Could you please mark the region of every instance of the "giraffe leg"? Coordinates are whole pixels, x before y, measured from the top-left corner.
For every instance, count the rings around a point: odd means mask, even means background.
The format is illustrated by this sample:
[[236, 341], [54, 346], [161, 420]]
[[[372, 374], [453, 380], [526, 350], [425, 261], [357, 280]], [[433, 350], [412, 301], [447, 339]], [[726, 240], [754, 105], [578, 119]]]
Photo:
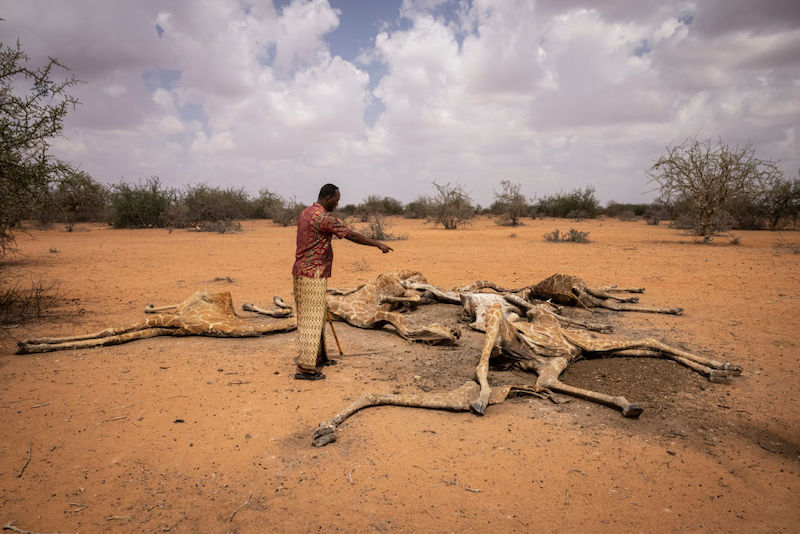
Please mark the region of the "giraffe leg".
[[95, 339], [87, 339], [50, 343], [40, 343], [40, 344], [25, 342], [18, 343], [18, 350], [15, 354], [20, 354], [38, 353], [61, 350], [78, 349], [115, 345], [129, 342], [135, 340], [168, 335], [183, 335], [178, 333], [183, 331], [169, 328], [147, 328], [149, 329], [131, 331], [116, 335], [111, 335]]
[[242, 309], [244, 310], [272, 317], [279, 318], [289, 317], [293, 315], [293, 311], [291, 307], [276, 306], [275, 308], [263, 308], [257, 305], [250, 303], [242, 303]]
[[167, 311], [173, 312], [177, 309], [178, 305], [168, 305], [157, 307], [152, 304], [146, 304], [144, 312], [147, 313], [159, 313]]
[[586, 352], [622, 356], [666, 357], [694, 370], [714, 382], [725, 382], [731, 377], [741, 375], [742, 368], [728, 362], [722, 362], [694, 354], [668, 345], [658, 340], [651, 338], [639, 340], [620, 340], [591, 338], [579, 332], [564, 332], [570, 341]]
[[610, 286], [604, 286], [596, 289], [607, 293], [623, 292], [626, 293], [644, 293], [646, 288], [640, 287], [623, 288], [619, 288], [615, 285]]
[[162, 324], [155, 324], [161, 321], [150, 319], [146, 321], [138, 322], [130, 326], [117, 328], [109, 328], [98, 332], [73, 336], [32, 338], [20, 343], [28, 345], [51, 344], [58, 344], [77, 341], [89, 340], [121, 335], [127, 333], [154, 327], [162, 326]]
[[614, 396], [569, 385], [557, 380], [551, 382], [547, 387], [547, 389], [587, 400], [619, 409], [624, 417], [635, 418], [639, 416], [643, 411], [642, 406], [638, 404], [629, 402], [624, 396]]
[[674, 308], [657, 307], [653, 307], [631, 303], [623, 302], [616, 302], [607, 299], [603, 300], [601, 299], [598, 305], [601, 307], [617, 311], [632, 311], [680, 315], [683, 313], [683, 308], [678, 307]]
[[[601, 288], [595, 288], [587, 287], [586, 292], [598, 299], [609, 299], [616, 302], [636, 303], [640, 300], [638, 296], [621, 297], [610, 293], [610, 292], [605, 291]], [[624, 292], [624, 290], [612, 290], [616, 293], [620, 293]]]
[[382, 296], [378, 298], [378, 304], [419, 304], [423, 302], [422, 296], [418, 295], [416, 296]]
[[700, 357], [665, 345], [670, 350], [642, 349], [625, 349], [615, 350], [604, 356], [641, 357], [662, 358], [666, 357], [704, 376], [710, 381], [714, 383], [728, 383], [732, 377], [741, 375], [742, 368], [727, 362], [720, 362]]
[[486, 315], [486, 333], [484, 338], [484, 342], [480, 359], [476, 367], [476, 376], [480, 385], [480, 394], [470, 405], [473, 411], [480, 415], [484, 415], [492, 391], [488, 383], [488, 373], [489, 361], [498, 344], [501, 322], [503, 319], [502, 306], [498, 303], [494, 303]]
[[297, 327], [295, 318], [290, 318], [267, 323], [237, 324], [220, 324], [212, 327], [208, 330], [201, 333], [192, 332], [192, 334], [214, 337], [258, 337], [266, 334], [295, 331]]
[[559, 377], [569, 363], [567, 359], [562, 357], [550, 358], [545, 366], [540, 367], [537, 371], [539, 375], [536, 385], [537, 391], [548, 390], [559, 392], [619, 409], [625, 417], [637, 417], [644, 411], [640, 405], [629, 402], [625, 397], [609, 395], [569, 385], [562, 382]]
[[534, 320], [537, 315], [541, 313], [545, 313], [554, 317], [563, 325], [568, 326], [576, 326], [588, 330], [605, 333], [609, 333], [613, 332], [613, 326], [600, 324], [601, 325], [594, 325], [575, 319], [568, 318], [550, 310], [546, 305], [537, 305], [528, 310], [526, 317], [529, 322]]
[[403, 286], [407, 289], [421, 290], [431, 295], [431, 297], [438, 301], [448, 303], [457, 304], [461, 303], [460, 298], [458, 293], [453, 291], [444, 291], [436, 287], [426, 283], [410, 282], [404, 281]]
[[388, 405], [459, 411], [469, 411], [472, 400], [478, 395], [479, 387], [475, 382], [469, 381], [456, 390], [442, 393], [398, 394], [378, 394], [370, 393], [361, 395], [351, 404], [331, 419], [322, 423], [313, 431], [313, 446], [321, 447], [336, 440], [335, 431], [342, 422], [360, 410], [374, 406]]

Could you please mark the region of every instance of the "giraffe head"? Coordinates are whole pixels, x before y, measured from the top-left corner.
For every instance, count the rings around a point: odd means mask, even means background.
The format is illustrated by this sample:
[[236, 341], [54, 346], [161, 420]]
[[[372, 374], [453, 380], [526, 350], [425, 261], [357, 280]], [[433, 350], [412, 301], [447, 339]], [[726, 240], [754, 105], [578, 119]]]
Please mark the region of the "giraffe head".
[[457, 328], [449, 328], [438, 323], [434, 323], [415, 329], [409, 330], [408, 340], [422, 342], [428, 344], [434, 344], [453, 345], [461, 336], [461, 331]]

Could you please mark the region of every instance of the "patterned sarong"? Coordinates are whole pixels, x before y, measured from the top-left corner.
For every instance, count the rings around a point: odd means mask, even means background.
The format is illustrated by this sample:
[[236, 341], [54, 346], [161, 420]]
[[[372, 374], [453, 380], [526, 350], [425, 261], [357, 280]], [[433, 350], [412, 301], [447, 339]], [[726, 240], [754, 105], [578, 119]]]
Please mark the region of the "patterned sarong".
[[327, 278], [312, 278], [301, 276], [294, 276], [294, 296], [296, 304], [298, 340], [300, 348], [300, 354], [298, 360], [298, 367], [305, 372], [312, 372], [327, 359], [325, 346], [324, 329], [327, 314], [326, 299]]

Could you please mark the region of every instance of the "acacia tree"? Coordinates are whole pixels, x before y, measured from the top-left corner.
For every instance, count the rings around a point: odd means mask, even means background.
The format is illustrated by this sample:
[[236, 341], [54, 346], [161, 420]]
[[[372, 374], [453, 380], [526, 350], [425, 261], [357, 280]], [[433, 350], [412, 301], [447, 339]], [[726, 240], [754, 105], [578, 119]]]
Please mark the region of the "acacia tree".
[[53, 79], [57, 70], [70, 70], [53, 57], [43, 67], [28, 67], [29, 59], [18, 42], [12, 47], [0, 42], [0, 257], [13, 250], [15, 242], [14, 229], [28, 213], [38, 196], [45, 194], [51, 182], [74, 172], [69, 165], [54, 158], [50, 153], [50, 142], [62, 132], [63, 120], [70, 109], [74, 109], [79, 101], [67, 92], [73, 86], [81, 82], [71, 75], [59, 82]]
[[462, 185], [449, 183], [442, 185], [435, 182], [433, 184], [436, 192], [432, 199], [429, 207], [431, 216], [436, 224], [441, 224], [444, 229], [456, 229], [475, 216], [475, 209], [472, 203], [471, 198]]
[[751, 197], [768, 188], [783, 176], [774, 162], [757, 159], [751, 142], [742, 147], [723, 144], [721, 140], [714, 144], [709, 140], [701, 141], [691, 138], [678, 145], [668, 146], [666, 154], [660, 157], [648, 171], [651, 180], [657, 184], [660, 191], [659, 202], [683, 201], [687, 207], [697, 235], [702, 236], [705, 243], [709, 243], [714, 235], [726, 229], [726, 219], [729, 215], [726, 210], [726, 206], [738, 199]]
[[500, 222], [505, 225], [516, 226], [520, 224], [519, 220], [524, 214], [527, 209], [527, 199], [520, 191], [521, 185], [517, 183], [513, 183], [507, 180], [501, 180], [502, 193], [494, 192], [496, 203], [502, 211]]

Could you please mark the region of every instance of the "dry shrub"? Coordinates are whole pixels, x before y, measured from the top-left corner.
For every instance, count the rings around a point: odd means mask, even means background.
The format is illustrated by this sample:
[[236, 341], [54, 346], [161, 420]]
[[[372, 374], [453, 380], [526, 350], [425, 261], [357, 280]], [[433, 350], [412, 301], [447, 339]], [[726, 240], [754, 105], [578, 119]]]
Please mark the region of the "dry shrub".
[[60, 292], [56, 283], [46, 283], [40, 280], [32, 280], [29, 287], [7, 286], [0, 286], [0, 324], [21, 323], [31, 319], [40, 318], [49, 310], [62, 303], [64, 299]]
[[381, 241], [405, 240], [409, 237], [405, 234], [399, 235], [395, 235], [390, 232], [391, 228], [390, 222], [379, 214], [377, 213], [369, 217], [364, 233], [367, 237]]
[[793, 254], [800, 254], [800, 244], [796, 243], [791, 243], [787, 241], [784, 237], [780, 237], [772, 247], [778, 252], [788, 253]]
[[568, 233], [561, 233], [557, 228], [552, 232], [544, 234], [544, 239], [549, 242], [563, 242], [586, 243], [590, 242], [588, 238], [589, 233], [580, 231], [579, 231], [571, 227]]
[[195, 225], [195, 230], [201, 232], [214, 232], [222, 234], [227, 233], [241, 232], [241, 222], [234, 220], [217, 220], [215, 221], [201, 221]]

